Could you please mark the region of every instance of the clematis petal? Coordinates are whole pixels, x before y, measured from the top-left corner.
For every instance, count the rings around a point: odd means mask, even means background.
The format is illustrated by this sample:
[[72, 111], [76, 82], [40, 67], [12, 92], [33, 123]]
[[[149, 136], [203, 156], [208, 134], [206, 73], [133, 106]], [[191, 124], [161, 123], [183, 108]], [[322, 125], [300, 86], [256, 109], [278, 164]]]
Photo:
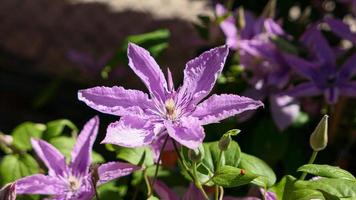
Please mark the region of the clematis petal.
[[138, 114], [142, 113], [144, 109], [151, 107], [152, 102], [148, 99], [148, 95], [140, 91], [136, 90], [127, 90], [122, 87], [117, 87], [115, 86], [111, 88], [109, 87], [95, 87], [78, 91], [78, 99], [84, 102], [90, 107], [103, 113], [105, 113], [120, 116], [128, 114]]
[[189, 187], [182, 199], [183, 200], [205, 200], [205, 199], [200, 190], [192, 183], [189, 186]]
[[302, 83], [286, 91], [287, 92], [282, 92], [281, 95], [287, 95], [295, 97], [299, 97], [306, 96], [306, 97], [315, 96], [322, 94], [322, 92], [315, 84], [311, 82], [306, 82], [308, 83]]
[[[209, 94], [213, 87], [215, 83], [217, 78], [221, 72], [224, 66], [226, 58], [228, 54], [229, 50], [227, 46], [222, 46], [210, 50], [205, 52], [198, 57], [188, 62], [184, 71], [184, 79], [182, 89], [179, 91], [188, 94], [192, 97], [193, 103], [197, 103]], [[184, 95], [181, 94], [181, 96], [186, 96]]]
[[165, 100], [165, 96], [167, 89], [167, 83], [163, 73], [158, 65], [154, 59], [147, 50], [132, 43], [129, 43], [128, 47], [128, 51], [129, 65], [136, 74], [138, 76], [139, 76], [149, 90], [155, 97], [160, 99], [164, 101]]
[[62, 194], [67, 190], [67, 186], [64, 182], [57, 178], [51, 176], [47, 176], [39, 174], [35, 174], [37, 175], [28, 176], [20, 179], [16, 181], [16, 193], [19, 194], [34, 194], [53, 195], [57, 195]]
[[296, 72], [305, 77], [311, 80], [316, 79], [317, 75], [318, 77], [316, 70], [315, 70], [320, 64], [321, 63], [311, 62], [310, 62], [301, 58], [291, 55], [287, 54], [283, 54], [283, 56], [285, 60]]
[[101, 143], [106, 143], [111, 144], [128, 147], [138, 147], [150, 144], [153, 140], [155, 136], [153, 129], [153, 125], [146, 119], [139, 116], [124, 116], [117, 122], [113, 123], [108, 126], [106, 135], [104, 139]]
[[351, 78], [355, 75], [356, 75], [356, 54], [353, 55], [345, 61], [341, 68], [339, 72], [339, 76], [341, 80], [347, 80]]
[[352, 81], [350, 82], [344, 83], [339, 86], [341, 96], [342, 95], [352, 97], [356, 97], [356, 81]]
[[285, 34], [283, 30], [280, 25], [275, 22], [274, 20], [269, 18], [264, 21], [264, 27], [269, 34], [276, 35], [283, 35]]
[[250, 39], [255, 35], [260, 33], [260, 30], [256, 30], [256, 26], [258, 26], [261, 20], [260, 19], [256, 19], [253, 13], [247, 10], [244, 10], [243, 15], [244, 13], [244, 26], [242, 30], [241, 31], [241, 38], [246, 39]]
[[272, 116], [273, 119], [280, 131], [285, 129], [293, 123], [297, 118], [300, 112], [300, 106], [298, 102], [293, 98], [289, 96], [288, 96], [271, 95], [269, 99], [270, 101], [271, 108], [270, 108]]
[[168, 186], [161, 181], [157, 180], [156, 180], [154, 185], [153, 187], [159, 198], [163, 200], [178, 200], [180, 199], [178, 195], [171, 190]]
[[98, 169], [99, 179], [99, 184], [102, 184], [118, 178], [124, 176], [126, 176], [130, 174], [135, 171], [140, 169], [140, 167], [128, 163], [118, 162], [111, 162], [107, 163], [100, 165]]
[[348, 25], [343, 22], [342, 20], [330, 18], [328, 18], [324, 20], [329, 26], [332, 32], [333, 32], [340, 37], [351, 41], [351, 42], [355, 44], [356, 42], [356, 34], [353, 33]]
[[304, 44], [308, 47], [311, 48], [311, 52], [315, 52], [316, 54], [315, 56], [317, 57], [319, 61], [323, 61], [326, 65], [327, 66], [331, 67], [335, 65], [335, 63], [336, 59], [333, 51], [325, 38], [317, 28], [316, 26], [312, 26], [304, 33], [301, 39]]
[[33, 148], [37, 155], [44, 163], [47, 166], [48, 170], [48, 174], [51, 176], [62, 175], [67, 171], [67, 167], [65, 157], [54, 147], [50, 144], [43, 140], [31, 139], [31, 143]]
[[171, 137], [179, 143], [191, 149], [195, 149], [199, 147], [201, 144], [205, 136], [204, 130], [202, 126], [201, 127], [200, 122], [197, 118], [193, 117], [183, 117], [177, 122], [173, 123], [172, 121], [168, 121], [168, 120], [164, 122], [165, 126], [170, 137]]
[[[233, 16], [231, 15], [229, 15], [220, 23], [220, 27], [226, 37], [226, 43], [230, 48], [235, 49], [237, 48], [238, 36], [238, 29], [237, 31], [235, 20]], [[217, 16], [221, 17], [225, 17], [226, 14], [228, 14], [226, 9], [222, 5], [218, 3], [215, 8], [215, 9]]]
[[92, 148], [98, 132], [99, 120], [100, 119], [96, 116], [87, 122], [80, 133], [76, 143], [73, 149], [71, 154], [72, 162], [71, 164], [72, 172], [73, 173], [77, 175], [84, 175], [88, 173], [90, 164], [91, 164], [91, 156]]
[[227, 118], [241, 113], [248, 110], [254, 110], [263, 105], [262, 101], [257, 101], [250, 98], [236, 95], [224, 94], [220, 95], [213, 95], [203, 102], [198, 105], [196, 109], [193, 113], [192, 116], [196, 117], [200, 120], [203, 125], [212, 123], [216, 123], [222, 120]]

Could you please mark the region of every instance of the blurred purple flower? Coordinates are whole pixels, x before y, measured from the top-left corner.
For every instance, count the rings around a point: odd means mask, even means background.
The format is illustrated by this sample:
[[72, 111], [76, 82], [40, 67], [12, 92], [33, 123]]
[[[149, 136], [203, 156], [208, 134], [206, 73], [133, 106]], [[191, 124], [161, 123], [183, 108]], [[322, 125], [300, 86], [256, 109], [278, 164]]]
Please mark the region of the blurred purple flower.
[[0, 189], [0, 200], [16, 200], [16, 185], [15, 183], [11, 183], [4, 186], [4, 187]]
[[[271, 40], [273, 37], [280, 36], [287, 37], [282, 28], [272, 19], [262, 17], [256, 18], [248, 11], [244, 11], [244, 27], [239, 30], [237, 29], [235, 19], [221, 4], [216, 4], [216, 14], [221, 17], [227, 17], [219, 24], [226, 37], [226, 42], [229, 47], [233, 49], [239, 50], [240, 60], [240, 64], [246, 69], [252, 72], [253, 76], [248, 78], [246, 75], [246, 79], [253, 87], [245, 91], [244, 95], [262, 101], [267, 98], [270, 100], [272, 116], [277, 126], [280, 130], [284, 130], [296, 119], [299, 114], [300, 108], [298, 103], [290, 97], [276, 95], [288, 82], [290, 73], [290, 69], [288, 65], [285, 61], [281, 53]], [[241, 120], [243, 121], [248, 119], [253, 115], [254, 111], [250, 111], [243, 114]]]
[[356, 73], [356, 54], [354, 54], [346, 60], [340, 68], [338, 68], [335, 55], [327, 41], [316, 26], [312, 26], [303, 35], [301, 40], [310, 51], [311, 53], [311, 59], [306, 59], [300, 58], [293, 55], [284, 55], [287, 61], [298, 73], [307, 78], [311, 82], [304, 82], [285, 92], [283, 94], [295, 97], [308, 96], [314, 96], [323, 94], [329, 104], [334, 104], [338, 101], [338, 97], [341, 95], [353, 97], [356, 97], [356, 82], [350, 80]]
[[102, 143], [107, 143], [129, 147], [135, 147], [154, 144], [163, 135], [168, 135], [181, 144], [192, 149], [197, 148], [202, 142], [205, 136], [204, 130], [202, 126], [211, 123], [216, 123], [224, 119], [246, 111], [256, 109], [263, 105], [260, 101], [256, 101], [249, 98], [231, 94], [214, 95], [202, 102], [201, 102], [210, 92], [223, 68], [229, 49], [225, 46], [212, 49], [202, 54], [198, 57], [188, 62], [184, 71], [184, 78], [183, 85], [176, 91], [173, 84], [172, 75], [168, 69], [168, 81], [167, 81], [158, 65], [146, 50], [136, 45], [131, 43], [128, 48], [129, 65], [138, 76], [142, 79], [149, 91], [151, 98], [143, 92], [136, 90], [128, 90], [121, 87], [96, 87], [79, 91], [78, 96], [79, 100], [83, 101], [89, 106], [101, 112], [115, 115], [122, 116], [120, 120], [109, 125], [106, 136]]
[[54, 147], [50, 144], [42, 140], [32, 139], [32, 145], [35, 152], [48, 168], [48, 175], [38, 174], [33, 175], [19, 179], [16, 183], [16, 192], [19, 194], [32, 194], [53, 195], [53, 199], [60, 200], [84, 200], [91, 199], [94, 195], [94, 184], [100, 185], [113, 179], [130, 174], [133, 171], [138, 169], [139, 167], [125, 163], [116, 162], [112, 162], [99, 166], [97, 170], [99, 178], [98, 183], [93, 183], [92, 174], [89, 169], [91, 162], [92, 147], [97, 135], [99, 120], [97, 116], [88, 121], [86, 124], [80, 134], [72, 151], [70, 164], [67, 166], [65, 157]]
[[352, 32], [349, 26], [350, 25], [345, 24], [342, 20], [338, 19], [330, 18], [328, 18], [324, 20], [329, 26], [332, 32], [333, 32], [338, 36], [342, 38], [346, 39], [350, 41], [354, 44], [356, 44], [356, 34]]

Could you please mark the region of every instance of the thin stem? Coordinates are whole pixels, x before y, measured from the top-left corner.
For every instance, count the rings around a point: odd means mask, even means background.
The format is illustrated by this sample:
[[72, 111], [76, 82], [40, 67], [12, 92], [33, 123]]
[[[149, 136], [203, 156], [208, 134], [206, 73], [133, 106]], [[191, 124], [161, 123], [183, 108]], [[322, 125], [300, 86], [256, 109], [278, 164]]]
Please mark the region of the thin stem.
[[167, 143], [169, 137], [168, 133], [164, 140], [164, 142], [160, 150], [160, 153], [157, 161], [156, 166], [154, 177], [152, 185], [154, 185], [158, 174], [159, 166], [159, 162], [160, 164], [162, 154], [165, 147]]
[[209, 198], [202, 186], [200, 182], [197, 178], [197, 169], [196, 162], [193, 162], [193, 172], [194, 182], [195, 186], [199, 189], [206, 200], [209, 200]]
[[219, 186], [216, 185], [215, 188], [215, 200], [219, 200]]
[[144, 174], [144, 178], [147, 188], [147, 198], [150, 198], [148, 197], [152, 196], [153, 193], [152, 192], [151, 184], [147, 175], [147, 169], [144, 169], [143, 174]]
[[219, 200], [223, 200], [224, 194], [224, 188], [221, 186], [219, 186], [220, 190], [220, 193]]
[[92, 185], [94, 189], [95, 193], [96, 200], [100, 200], [96, 185], [96, 180], [95, 182], [94, 178], [91, 178]]
[[[317, 151], [313, 151], [313, 152], [308, 163], [309, 164], [315, 163], [314, 162], [315, 160], [318, 152]], [[307, 172], [303, 172], [303, 173], [299, 179], [300, 180], [304, 180], [307, 174]]]
[[220, 166], [220, 164], [222, 157], [223, 152], [221, 149], [218, 157], [218, 160], [216, 168], [218, 170]]

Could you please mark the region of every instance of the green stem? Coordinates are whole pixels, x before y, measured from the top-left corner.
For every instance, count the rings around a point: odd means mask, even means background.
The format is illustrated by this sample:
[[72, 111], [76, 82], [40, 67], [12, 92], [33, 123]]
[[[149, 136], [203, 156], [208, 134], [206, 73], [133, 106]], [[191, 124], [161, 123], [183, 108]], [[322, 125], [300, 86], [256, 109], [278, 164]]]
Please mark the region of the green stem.
[[219, 169], [221, 160], [222, 158], [223, 151], [221, 149], [218, 157], [218, 160], [216, 168], [217, 171]]
[[217, 186], [213, 186], [215, 187], [215, 200], [219, 200], [219, 186], [215, 185]]
[[[318, 152], [317, 151], [313, 151], [313, 152], [308, 163], [309, 164], [315, 163], [314, 162], [315, 160]], [[304, 180], [307, 174], [307, 172], [303, 172], [303, 173], [299, 179], [300, 180]]]
[[197, 167], [195, 162], [193, 162], [193, 174], [194, 180], [193, 178], [195, 186], [199, 189], [206, 200], [209, 200], [209, 198], [202, 186], [200, 182], [197, 178]]
[[147, 175], [147, 169], [144, 169], [143, 174], [144, 174], [144, 178], [147, 188], [147, 198], [151, 197], [153, 193], [152, 192], [151, 184]]
[[175, 151], [176, 152], [178, 156], [178, 160], [180, 163], [180, 164], [188, 174], [194, 182], [195, 186], [200, 190], [206, 200], [209, 200], [209, 198], [205, 192], [200, 182], [198, 181], [196, 171], [196, 164], [194, 161], [193, 166], [193, 172], [189, 169], [183, 160], [183, 159], [179, 151], [176, 143], [175, 140], [172, 139], [172, 141]]

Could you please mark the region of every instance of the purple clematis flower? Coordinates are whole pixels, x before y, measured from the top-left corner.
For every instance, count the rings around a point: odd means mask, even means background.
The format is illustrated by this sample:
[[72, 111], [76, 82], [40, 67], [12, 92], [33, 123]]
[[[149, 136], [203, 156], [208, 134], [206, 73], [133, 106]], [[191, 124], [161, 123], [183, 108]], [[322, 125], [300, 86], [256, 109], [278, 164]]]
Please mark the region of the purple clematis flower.
[[224, 119], [246, 111], [256, 109], [263, 105], [260, 101], [256, 101], [249, 98], [231, 94], [213, 95], [207, 99], [201, 102], [210, 92], [223, 68], [228, 52], [227, 46], [218, 47], [205, 52], [198, 57], [188, 62], [184, 71], [184, 78], [183, 85], [175, 91], [172, 76], [168, 69], [168, 84], [158, 65], [146, 50], [132, 43], [128, 45], [129, 65], [133, 70], [144, 82], [150, 93], [150, 98], [143, 92], [136, 90], [128, 90], [121, 87], [96, 87], [79, 91], [78, 96], [79, 100], [83, 101], [89, 106], [101, 112], [115, 115], [122, 116], [120, 120], [109, 125], [106, 136], [102, 143], [107, 143], [129, 147], [137, 147], [147, 145], [155, 146], [155, 142], [167, 134], [179, 143], [189, 148], [197, 148], [202, 142], [205, 136], [204, 130], [202, 126], [211, 123], [216, 123]]
[[17, 194], [32, 194], [53, 195], [52, 199], [61, 200], [91, 200], [95, 193], [94, 184], [99, 185], [119, 177], [127, 175], [140, 168], [131, 164], [116, 162], [112, 162], [101, 165], [97, 169], [98, 178], [97, 183], [93, 183], [93, 179], [92, 174], [89, 169], [91, 162], [91, 155], [92, 147], [97, 135], [99, 121], [98, 117], [95, 117], [86, 123], [78, 138], [71, 155], [72, 159], [69, 165], [67, 165], [65, 157], [54, 147], [50, 144], [42, 140], [32, 139], [32, 145], [34, 150], [47, 167], [48, 169], [48, 175], [37, 174], [19, 179], [16, 183], [16, 190]]
[[323, 94], [329, 104], [334, 104], [338, 101], [338, 97], [341, 95], [353, 97], [356, 97], [356, 82], [350, 80], [356, 73], [356, 54], [354, 54], [344, 62], [340, 68], [337, 67], [336, 58], [334, 53], [326, 40], [319, 30], [318, 31], [315, 25], [307, 30], [305, 34], [302, 37], [302, 42], [311, 52], [313, 56], [309, 60], [290, 55], [285, 56], [288, 63], [300, 74], [310, 80], [310, 82], [305, 82], [298, 85], [284, 93], [284, 94], [296, 97], [305, 96], [314, 96]]
[[[291, 97], [277, 95], [288, 82], [290, 73], [290, 67], [285, 61], [281, 53], [271, 40], [275, 36], [287, 37], [282, 28], [273, 19], [261, 17], [255, 18], [252, 13], [244, 10], [244, 26], [239, 30], [237, 29], [235, 19], [233, 15], [225, 16], [229, 12], [220, 4], [216, 4], [216, 10], [217, 16], [224, 16], [227, 18], [219, 24], [226, 37], [226, 43], [231, 49], [239, 50], [240, 64], [246, 69], [253, 73], [252, 77], [245, 77], [252, 87], [247, 90], [243, 95], [256, 99], [261, 100], [269, 99], [271, 107], [271, 114], [278, 128], [283, 130], [293, 123], [297, 118], [300, 112], [300, 107], [298, 102]], [[244, 121], [250, 118], [254, 114], [254, 110], [243, 114], [240, 120]]]

